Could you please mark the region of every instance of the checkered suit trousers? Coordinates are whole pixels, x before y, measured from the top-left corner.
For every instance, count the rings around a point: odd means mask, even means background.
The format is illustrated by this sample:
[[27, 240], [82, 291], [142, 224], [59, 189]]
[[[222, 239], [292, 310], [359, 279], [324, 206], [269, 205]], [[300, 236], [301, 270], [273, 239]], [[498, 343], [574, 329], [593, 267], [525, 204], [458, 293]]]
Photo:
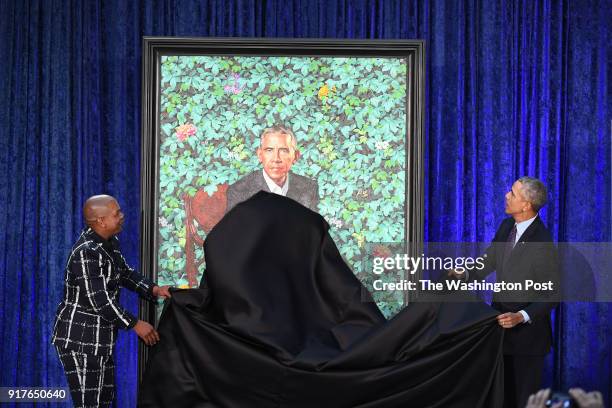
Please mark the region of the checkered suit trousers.
[[114, 399], [114, 361], [112, 355], [98, 356], [91, 354], [80, 353], [72, 350], [56, 347], [61, 362], [65, 371], [74, 407], [83, 408], [111, 407]]

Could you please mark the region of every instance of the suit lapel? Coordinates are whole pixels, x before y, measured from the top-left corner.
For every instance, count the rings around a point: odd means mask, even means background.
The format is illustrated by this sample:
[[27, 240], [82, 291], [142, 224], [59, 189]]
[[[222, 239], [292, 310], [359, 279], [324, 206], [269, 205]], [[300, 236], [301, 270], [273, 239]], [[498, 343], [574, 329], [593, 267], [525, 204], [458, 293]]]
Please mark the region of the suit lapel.
[[536, 218], [531, 224], [525, 231], [520, 238], [518, 242], [530, 242], [532, 238], [535, 234], [536, 232], [541, 226], [543, 224], [539, 216], [536, 217]]
[[256, 172], [256, 181], [258, 185], [259, 189], [258, 191], [262, 190], [267, 192], [271, 192], [271, 191], [268, 186], [263, 175], [263, 170], [259, 170], [257, 171]]
[[289, 176], [289, 187], [287, 193], [287, 197], [291, 198], [294, 200], [299, 202], [299, 192], [297, 182], [297, 177], [293, 175], [290, 171]]

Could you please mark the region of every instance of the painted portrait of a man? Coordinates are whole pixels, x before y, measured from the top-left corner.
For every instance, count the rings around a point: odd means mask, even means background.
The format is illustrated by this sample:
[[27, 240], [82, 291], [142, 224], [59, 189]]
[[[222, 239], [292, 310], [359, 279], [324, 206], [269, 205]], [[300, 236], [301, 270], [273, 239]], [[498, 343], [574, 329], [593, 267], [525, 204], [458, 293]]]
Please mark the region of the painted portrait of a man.
[[[157, 213], [157, 276], [162, 283], [185, 288], [197, 286], [206, 269], [202, 245], [207, 235], [225, 214], [260, 191], [270, 192], [288, 197], [324, 217], [340, 252], [358, 275], [365, 270], [362, 258], [367, 242], [401, 242], [405, 240], [406, 161], [407, 134], [408, 60], [402, 57], [282, 56], [225, 56], [169, 55], [160, 57], [159, 112], [159, 155]], [[380, 300], [383, 310], [390, 315], [398, 310], [398, 299]]]
[[318, 208], [319, 197], [318, 184], [315, 180], [291, 172], [291, 167], [300, 157], [296, 137], [291, 130], [283, 126], [277, 125], [263, 131], [260, 138], [260, 144], [256, 152], [258, 160], [262, 167], [243, 177], [227, 188], [227, 203], [226, 212], [230, 211], [236, 204], [249, 198], [260, 190], [267, 191], [291, 198], [303, 205], [316, 212]]

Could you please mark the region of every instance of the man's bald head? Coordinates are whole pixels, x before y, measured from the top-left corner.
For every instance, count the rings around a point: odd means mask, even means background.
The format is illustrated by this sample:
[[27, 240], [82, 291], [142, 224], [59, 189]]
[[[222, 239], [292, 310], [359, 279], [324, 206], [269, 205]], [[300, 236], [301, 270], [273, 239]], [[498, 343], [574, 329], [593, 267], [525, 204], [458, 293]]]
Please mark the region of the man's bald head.
[[85, 221], [89, 227], [95, 231], [100, 236], [105, 239], [108, 239], [121, 231], [124, 219], [124, 216], [118, 203], [114, 197], [107, 195], [97, 195], [91, 197], [85, 202], [83, 210]]
[[96, 223], [98, 219], [106, 216], [110, 215], [112, 211], [111, 204], [117, 202], [115, 198], [109, 195], [96, 195], [87, 199], [84, 205], [83, 209], [83, 213], [86, 224], [91, 227]]

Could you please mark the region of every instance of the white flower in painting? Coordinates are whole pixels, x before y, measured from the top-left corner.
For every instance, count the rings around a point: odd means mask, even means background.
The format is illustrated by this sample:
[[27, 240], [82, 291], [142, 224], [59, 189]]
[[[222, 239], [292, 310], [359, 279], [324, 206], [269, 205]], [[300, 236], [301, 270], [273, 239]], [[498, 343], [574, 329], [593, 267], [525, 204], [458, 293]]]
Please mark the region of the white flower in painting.
[[375, 148], [378, 150], [385, 150], [389, 148], [389, 142], [387, 141], [377, 141], [375, 144]]
[[160, 226], [165, 228], [169, 226], [168, 220], [163, 217], [159, 217], [159, 224]]
[[336, 218], [330, 218], [328, 223], [336, 228], [342, 228], [343, 224], [344, 223], [340, 220]]
[[228, 153], [228, 159], [231, 160], [240, 160], [240, 156], [237, 152], [230, 150]]

